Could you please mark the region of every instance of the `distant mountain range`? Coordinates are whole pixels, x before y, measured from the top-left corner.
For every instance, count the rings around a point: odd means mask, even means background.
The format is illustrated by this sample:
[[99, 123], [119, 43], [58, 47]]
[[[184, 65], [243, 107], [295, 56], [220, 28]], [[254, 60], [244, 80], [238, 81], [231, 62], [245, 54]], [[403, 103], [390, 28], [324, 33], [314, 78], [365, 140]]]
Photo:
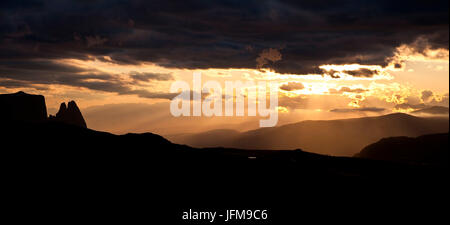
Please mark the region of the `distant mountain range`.
[[385, 115], [384, 116], [322, 121], [304, 121], [297, 123], [271, 128], [263, 128], [246, 132], [238, 132], [234, 130], [216, 130], [195, 134], [187, 134], [169, 135], [165, 137], [176, 143], [185, 144], [195, 147], [223, 147], [247, 149], [268, 149], [275, 150], [298, 149], [305, 149], [310, 152], [322, 154], [342, 156], [351, 156], [357, 153], [364, 147], [381, 139], [386, 137], [401, 136], [416, 137], [422, 135], [436, 133], [446, 133], [449, 129], [449, 122], [448, 117], [433, 117], [423, 118], [400, 113]]

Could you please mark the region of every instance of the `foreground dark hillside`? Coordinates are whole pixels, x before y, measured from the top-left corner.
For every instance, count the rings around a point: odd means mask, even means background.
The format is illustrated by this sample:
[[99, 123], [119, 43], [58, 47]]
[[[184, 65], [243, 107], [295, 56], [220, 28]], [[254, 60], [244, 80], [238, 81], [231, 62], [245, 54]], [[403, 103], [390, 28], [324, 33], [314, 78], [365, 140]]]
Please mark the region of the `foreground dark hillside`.
[[395, 137], [385, 138], [364, 148], [361, 152], [355, 155], [356, 157], [380, 160], [387, 160], [391, 161], [404, 162], [441, 165], [448, 167], [449, 159], [449, 151], [448, 133], [441, 134], [433, 134], [421, 136], [415, 138], [405, 137]]
[[[310, 153], [300, 150], [283, 151], [267, 150], [242, 150], [226, 148], [212, 148], [200, 149], [172, 143], [160, 136], [151, 133], [118, 135], [87, 129], [82, 115], [75, 102], [63, 103], [55, 116], [47, 116], [44, 96], [19, 93], [0, 95], [1, 114], [0, 144], [3, 173], [2, 180], [4, 213], [14, 217], [19, 224], [27, 223], [16, 218], [23, 218], [47, 224], [84, 223], [117, 223], [132, 224], [141, 223], [172, 224], [181, 222], [181, 212], [189, 209], [206, 210], [237, 209], [267, 209], [270, 215], [268, 221], [249, 221], [258, 224], [287, 224], [312, 220], [322, 222], [330, 218], [335, 222], [361, 222], [358, 217], [394, 221], [405, 223], [405, 218], [418, 219], [409, 215], [422, 215], [428, 221], [438, 219], [444, 209], [439, 206], [448, 202], [448, 164], [432, 165], [406, 162], [401, 163], [344, 157], [334, 157]], [[342, 138], [344, 134], [336, 133], [340, 140], [336, 139], [333, 146], [331, 140], [318, 139], [324, 148], [341, 148], [370, 132], [377, 133], [371, 126], [362, 126], [359, 119], [332, 123], [345, 132], [345, 127], [355, 130], [354, 136]], [[383, 123], [386, 128], [394, 128], [401, 124], [422, 132], [428, 131], [429, 123], [419, 118], [396, 114], [397, 119]], [[272, 133], [279, 128], [255, 130], [254, 143], [268, 143], [272, 138], [282, 138]], [[207, 139], [211, 145], [217, 137], [226, 138], [227, 130], [208, 133]], [[327, 132], [329, 122], [324, 122], [325, 126], [305, 126], [312, 132]], [[295, 129], [284, 129], [278, 130], [288, 138], [295, 133], [282, 133], [288, 131], [296, 131], [301, 124], [292, 125]], [[361, 119], [368, 125], [376, 123], [381, 117]], [[294, 140], [307, 143], [306, 137]], [[223, 143], [233, 143], [232, 138]], [[437, 121], [439, 126], [448, 126]], [[243, 224], [242, 220], [234, 224]]]
[[[344, 215], [350, 211], [366, 214], [378, 204], [390, 203], [384, 209], [386, 216], [400, 205], [408, 211], [425, 209], [420, 201], [430, 201], [429, 196], [444, 201], [449, 197], [443, 190], [448, 187], [445, 181], [449, 175], [447, 169], [441, 167], [369, 160], [354, 158], [324, 156], [300, 151], [255, 151], [218, 148], [212, 149], [197, 149], [171, 143], [158, 135], [150, 134], [129, 134], [120, 136], [56, 122], [30, 123], [5, 123], [1, 130], [2, 157], [6, 171], [5, 181], [6, 193], [13, 198], [10, 207], [31, 207], [30, 215], [57, 222], [60, 216], [82, 222], [88, 214], [114, 221], [123, 220], [127, 222], [143, 217], [148, 221], [163, 219], [178, 220], [182, 209], [200, 207], [267, 208], [272, 211], [273, 221], [300, 220], [318, 215], [322, 213]], [[349, 205], [343, 209], [344, 202]], [[433, 193], [422, 187], [428, 187]]]

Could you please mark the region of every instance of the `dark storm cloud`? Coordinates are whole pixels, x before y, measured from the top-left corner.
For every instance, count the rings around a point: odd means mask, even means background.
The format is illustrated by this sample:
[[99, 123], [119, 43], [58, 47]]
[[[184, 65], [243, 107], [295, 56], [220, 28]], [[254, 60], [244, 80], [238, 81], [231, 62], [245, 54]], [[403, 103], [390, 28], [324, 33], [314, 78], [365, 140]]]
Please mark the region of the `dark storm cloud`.
[[358, 112], [382, 112], [386, 110], [387, 109], [382, 108], [372, 107], [366, 107], [362, 108], [349, 108], [333, 109], [329, 111], [332, 112], [341, 113]]
[[[353, 63], [386, 65], [387, 59], [392, 56], [395, 48], [401, 44], [413, 43], [420, 37], [427, 40], [426, 47], [448, 49], [448, 1], [391, 1], [386, 0], [368, 1], [350, 0], [338, 1], [250, 0], [246, 1], [238, 0], [214, 1], [205, 0], [179, 1], [156, 0], [150, 1], [108, 1], [104, 0], [90, 1], [73, 0], [49, 1], [42, 0], [26, 1], [14, 1], [0, 2], [0, 60], [27, 60], [65, 58], [86, 59], [88, 54], [95, 57], [110, 56], [115, 63], [136, 64], [143, 62], [152, 62], [166, 67], [189, 68], [256, 68], [257, 64], [256, 60], [262, 52], [272, 49], [279, 51], [283, 58], [264, 65], [272, 67], [278, 72], [303, 74], [312, 73], [322, 73], [318, 66], [324, 64], [336, 64]], [[361, 72], [350, 72], [355, 76], [372, 76], [370, 70]], [[58, 72], [59, 68], [54, 68], [54, 72]]]

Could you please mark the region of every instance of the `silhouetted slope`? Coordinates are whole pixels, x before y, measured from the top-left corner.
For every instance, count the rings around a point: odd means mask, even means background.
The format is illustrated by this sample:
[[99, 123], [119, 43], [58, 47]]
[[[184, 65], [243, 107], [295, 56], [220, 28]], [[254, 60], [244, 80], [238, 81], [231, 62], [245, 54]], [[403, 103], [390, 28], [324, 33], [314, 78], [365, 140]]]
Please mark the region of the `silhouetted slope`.
[[237, 131], [228, 129], [216, 129], [218, 130], [213, 130], [195, 134], [182, 134], [168, 135], [164, 137], [170, 140], [179, 143], [186, 144], [190, 146], [197, 147], [215, 147], [228, 146], [226, 145], [221, 145], [218, 143], [232, 143], [241, 133]]
[[[191, 145], [195, 147], [209, 147], [218, 146], [249, 149], [272, 149], [277, 150], [302, 148], [315, 153], [346, 156], [351, 156], [357, 153], [364, 147], [384, 137], [399, 136], [407, 136], [414, 137], [426, 134], [448, 132], [449, 125], [448, 118], [425, 118], [417, 117], [406, 114], [397, 113], [376, 117], [369, 117], [349, 119], [322, 121], [305, 121], [293, 124], [270, 128], [263, 128], [238, 134], [232, 132], [224, 133], [217, 137], [205, 135], [206, 133], [191, 135], [192, 139], [185, 135], [183, 139], [175, 137], [169, 137], [173, 142]], [[202, 145], [201, 139], [206, 140]]]
[[62, 167], [67, 167], [71, 164], [86, 161], [95, 163], [91, 166], [112, 166], [117, 163], [121, 166], [142, 166], [150, 168], [164, 168], [169, 171], [174, 170], [178, 173], [187, 173], [191, 170], [209, 173], [257, 172], [253, 177], [269, 177], [273, 175], [273, 179], [289, 175], [311, 177], [315, 176], [333, 178], [349, 176], [363, 178], [382, 178], [391, 177], [395, 171], [407, 174], [412, 167], [405, 167], [383, 162], [366, 161], [362, 159], [341, 157], [334, 157], [305, 152], [300, 150], [290, 151], [245, 150], [218, 148], [197, 149], [182, 145], [174, 144], [160, 136], [151, 133], [118, 135], [96, 131], [73, 125], [58, 122], [30, 123], [7, 123], [2, 128], [0, 134], [3, 146], [13, 146], [3, 151], [13, 155], [19, 153], [22, 165], [28, 157], [31, 161], [26, 163], [26, 167], [42, 165], [63, 163]]
[[415, 138], [405, 137], [395, 137], [385, 138], [364, 148], [361, 152], [355, 155], [356, 157], [380, 160], [386, 160], [402, 162], [424, 163], [431, 164], [440, 164], [448, 167], [449, 161], [449, 146], [448, 133], [443, 134], [435, 134], [420, 136]]
[[40, 95], [35, 95], [27, 94], [23, 92], [18, 92], [11, 94], [0, 94], [0, 122], [4, 123], [8, 121], [19, 121], [38, 122], [45, 121], [47, 117], [47, 111], [44, 96]]
[[[44, 216], [58, 222], [66, 220], [86, 221], [87, 215], [93, 214], [102, 220], [128, 222], [138, 220], [133, 215], [145, 215], [149, 221], [164, 220], [158, 224], [172, 224], [180, 222], [181, 210], [202, 207], [227, 209], [231, 207], [268, 208], [270, 215], [269, 221], [278, 221], [274, 224], [290, 224], [282, 221], [302, 221], [308, 219], [320, 220], [322, 214], [338, 216], [347, 215], [349, 211], [362, 216], [371, 216], [381, 203], [397, 203], [382, 206], [385, 212], [392, 211], [399, 218], [399, 207], [408, 215], [412, 212], [423, 213], [424, 207], [418, 201], [427, 201], [431, 198], [446, 201], [448, 171], [439, 167], [401, 164], [356, 158], [333, 157], [304, 152], [300, 150], [292, 151], [242, 150], [221, 148], [209, 149], [197, 149], [171, 143], [160, 136], [148, 133], [140, 134], [115, 135], [57, 122], [40, 123], [8, 123], [0, 129], [1, 151], [4, 171], [2, 188], [4, 193], [14, 198], [7, 202], [8, 208], [23, 207], [23, 202], [27, 202], [28, 214], [34, 218]], [[421, 187], [433, 187], [433, 191], [423, 193]], [[410, 198], [410, 192], [414, 193], [414, 199]]]

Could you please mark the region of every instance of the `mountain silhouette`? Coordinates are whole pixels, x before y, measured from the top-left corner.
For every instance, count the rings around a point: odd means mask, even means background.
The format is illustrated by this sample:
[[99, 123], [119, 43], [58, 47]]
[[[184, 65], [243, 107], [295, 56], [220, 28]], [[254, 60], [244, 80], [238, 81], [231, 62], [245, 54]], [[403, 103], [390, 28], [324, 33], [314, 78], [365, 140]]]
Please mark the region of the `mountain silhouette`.
[[173, 135], [166, 135], [168, 139], [176, 143], [185, 144], [195, 147], [226, 147], [246, 149], [269, 149], [276, 150], [293, 149], [302, 148], [314, 153], [343, 156], [351, 156], [357, 153], [364, 147], [385, 137], [400, 136], [405, 136], [414, 137], [427, 134], [448, 132], [449, 128], [448, 117], [430, 118], [417, 117], [401, 113], [392, 114], [375, 117], [367, 117], [351, 119], [312, 121], [307, 121], [270, 128], [262, 128], [250, 131], [239, 133], [232, 130], [221, 130], [219, 135], [211, 135], [220, 131], [213, 131], [195, 134]]
[[6, 121], [16, 121], [39, 122], [44, 122], [47, 118], [47, 110], [44, 96], [40, 95], [33, 95], [25, 93], [21, 91], [16, 93], [10, 94], [0, 94], [0, 107], [1, 105], [0, 114], [0, 120], [2, 123]]
[[76, 104], [75, 101], [70, 101], [67, 107], [65, 103], [61, 103], [59, 110], [56, 114], [55, 116], [50, 116], [49, 119], [51, 120], [65, 123], [75, 125], [82, 127], [87, 127], [86, 123], [84, 119], [80, 110]]
[[0, 112], [0, 121], [5, 122], [13, 121], [22, 122], [43, 122], [52, 121], [75, 125], [86, 128], [87, 126], [82, 114], [75, 101], [70, 101], [67, 107], [65, 103], [61, 103], [59, 111], [57, 112], [55, 116], [51, 115], [47, 117], [47, 109], [44, 96], [40, 95], [33, 95], [21, 91], [11, 94], [0, 94], [0, 106], [2, 106]]
[[[261, 179], [268, 176], [275, 180], [277, 177], [296, 176], [301, 169], [303, 178], [326, 177], [331, 179], [350, 176], [380, 178], [391, 177], [393, 173], [404, 173], [415, 176], [418, 174], [408, 174], [410, 169], [394, 164], [382, 162], [368, 161], [359, 158], [335, 157], [306, 152], [300, 149], [283, 151], [271, 150], [245, 150], [226, 148], [206, 148], [200, 149], [173, 143], [158, 135], [150, 133], [117, 135], [93, 130], [75, 125], [51, 121], [38, 123], [20, 122], [8, 122], [1, 128], [0, 136], [4, 139], [3, 146], [11, 145], [21, 151], [7, 151], [6, 154], [13, 154], [20, 153], [20, 164], [27, 162], [26, 168], [41, 165], [57, 165], [58, 169], [50, 173], [60, 173], [60, 168], [88, 170], [99, 167], [114, 167], [115, 163], [120, 162], [120, 168], [129, 170], [125, 167], [155, 169], [163, 168], [176, 173], [166, 178], [181, 177], [186, 175], [186, 179], [194, 179], [187, 174], [203, 174], [197, 179], [203, 179], [208, 173], [231, 174], [247, 171], [257, 172], [252, 178], [244, 177], [236, 179], [242, 180], [251, 179]], [[85, 162], [82, 169], [77, 165], [81, 162]], [[27, 155], [21, 154], [27, 151]], [[54, 159], [59, 157], [61, 161]], [[19, 139], [28, 141], [17, 141]]]
[[[311, 153], [298, 149], [290, 151], [260, 150], [243, 150], [227, 148], [207, 148], [201, 149], [173, 143], [158, 135], [151, 133], [116, 135], [54, 120], [35, 121], [7, 120], [1, 125], [0, 134], [4, 174], [2, 178], [4, 191], [14, 199], [7, 204], [11, 208], [21, 206], [25, 201], [31, 209], [30, 214], [34, 218], [51, 213], [44, 218], [55, 218], [58, 224], [62, 221], [57, 215], [66, 220], [90, 213], [117, 221], [129, 222], [136, 218], [122, 215], [133, 215], [137, 212], [151, 213], [151, 220], [162, 220], [164, 224], [178, 224], [180, 209], [187, 209], [201, 205], [209, 207], [222, 206], [253, 206], [267, 208], [270, 213], [270, 220], [276, 224], [290, 224], [281, 220], [299, 220], [298, 211], [303, 213], [302, 220], [307, 217], [316, 221], [324, 213], [333, 212], [337, 215], [346, 215], [350, 212], [369, 217], [383, 204], [395, 197], [399, 204], [383, 206], [383, 210], [391, 210], [397, 214], [400, 207], [408, 216], [412, 212], [421, 211], [423, 207], [417, 208], [416, 201], [441, 198], [448, 190], [448, 170], [436, 165], [409, 164], [352, 157], [336, 157]], [[223, 130], [218, 132], [211, 132], [209, 138], [230, 132]], [[432, 192], [423, 192], [422, 187], [432, 187]], [[149, 204], [156, 206], [158, 210], [149, 210]], [[285, 204], [288, 200], [295, 204]], [[403, 118], [403, 115], [393, 115]]]
[[415, 138], [407, 137], [394, 137], [384, 138], [377, 142], [367, 146], [359, 153], [354, 157], [382, 160], [396, 161], [400, 162], [417, 163], [438, 164], [443, 165], [448, 167], [449, 153], [448, 133], [444, 133], [442, 134], [433, 134], [421, 136]]

